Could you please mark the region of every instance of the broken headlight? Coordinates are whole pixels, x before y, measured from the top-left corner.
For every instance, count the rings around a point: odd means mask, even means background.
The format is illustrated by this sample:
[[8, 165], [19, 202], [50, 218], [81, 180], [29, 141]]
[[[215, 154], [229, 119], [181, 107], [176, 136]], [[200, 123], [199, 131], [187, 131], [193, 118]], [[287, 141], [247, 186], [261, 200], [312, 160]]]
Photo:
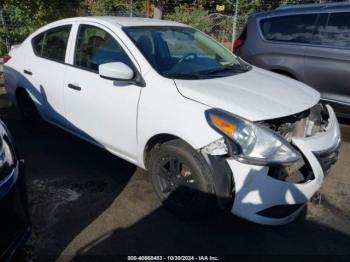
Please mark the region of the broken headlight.
[[218, 109], [211, 109], [206, 111], [206, 117], [209, 124], [212, 128], [229, 139], [232, 145], [233, 149], [231, 153], [236, 159], [242, 162], [247, 162], [260, 165], [270, 165], [274, 164], [279, 165], [288, 165], [295, 162], [301, 158], [301, 156], [284, 138], [262, 125], [254, 123], [239, 117]]

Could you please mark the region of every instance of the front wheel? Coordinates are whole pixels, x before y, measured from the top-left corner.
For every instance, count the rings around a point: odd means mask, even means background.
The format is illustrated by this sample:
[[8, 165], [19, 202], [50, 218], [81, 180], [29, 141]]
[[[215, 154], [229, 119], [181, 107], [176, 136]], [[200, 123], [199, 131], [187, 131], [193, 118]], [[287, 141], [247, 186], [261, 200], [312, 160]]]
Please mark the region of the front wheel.
[[149, 165], [149, 169], [151, 176], [153, 186], [156, 193], [165, 206], [179, 215], [186, 218], [211, 213], [218, 210], [218, 206], [214, 190], [214, 186], [211, 177], [210, 169], [203, 157], [203, 156], [186, 143], [177, 139], [157, 146], [152, 150]]

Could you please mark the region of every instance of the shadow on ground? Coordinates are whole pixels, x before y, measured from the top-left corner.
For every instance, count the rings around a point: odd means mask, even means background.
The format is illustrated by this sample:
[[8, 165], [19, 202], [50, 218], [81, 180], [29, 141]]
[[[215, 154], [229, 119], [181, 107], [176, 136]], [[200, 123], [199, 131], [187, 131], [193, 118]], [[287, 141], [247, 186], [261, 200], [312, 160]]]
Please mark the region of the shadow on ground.
[[18, 145], [20, 154], [25, 160], [33, 227], [33, 235], [28, 245], [35, 258], [43, 261], [59, 259], [64, 261], [69, 260], [116, 260], [115, 256], [130, 255], [213, 255], [217, 256], [238, 254], [261, 255], [350, 255], [350, 210], [335, 209], [332, 201], [320, 206], [311, 205], [311, 211], [307, 217], [284, 227], [268, 227], [246, 222], [236, 217], [223, 213], [203, 219], [187, 222], [178, 218], [162, 207], [153, 192], [145, 172], [126, 162], [98, 148], [84, 142], [54, 127], [50, 127], [46, 130], [35, 134], [28, 132], [18, 119], [16, 112], [13, 108], [5, 119]]
[[113, 256], [130, 254], [135, 255], [210, 255], [214, 256], [251, 255], [344, 255], [349, 256], [350, 237], [348, 235], [312, 221], [300, 220], [283, 227], [271, 227], [256, 225], [231, 216], [222, 214], [199, 221], [186, 222], [176, 219], [166, 210], [159, 208], [130, 227], [117, 229], [108, 233], [77, 250], [74, 259], [81, 258], [98, 259], [107, 257], [113, 260]]
[[45, 130], [34, 133], [26, 128], [19, 119], [16, 111], [13, 107], [4, 118], [16, 142], [20, 157], [24, 159], [26, 172], [33, 230], [33, 235], [29, 243], [29, 249], [36, 255], [59, 255], [69, 242], [106, 209], [122, 191], [135, 171], [136, 167], [104, 151], [52, 126], [45, 126]]

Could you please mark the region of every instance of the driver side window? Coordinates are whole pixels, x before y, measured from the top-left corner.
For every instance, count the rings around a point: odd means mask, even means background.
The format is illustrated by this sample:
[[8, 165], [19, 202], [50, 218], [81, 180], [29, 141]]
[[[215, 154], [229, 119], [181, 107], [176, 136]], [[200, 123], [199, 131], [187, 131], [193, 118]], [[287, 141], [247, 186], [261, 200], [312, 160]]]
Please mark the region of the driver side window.
[[92, 71], [98, 72], [98, 65], [111, 62], [120, 62], [124, 63], [129, 66], [131, 66], [131, 62], [128, 56], [122, 48], [114, 38], [109, 34], [105, 31], [100, 28], [94, 26], [88, 25], [80, 25], [78, 32], [76, 45], [74, 59], [74, 65]]

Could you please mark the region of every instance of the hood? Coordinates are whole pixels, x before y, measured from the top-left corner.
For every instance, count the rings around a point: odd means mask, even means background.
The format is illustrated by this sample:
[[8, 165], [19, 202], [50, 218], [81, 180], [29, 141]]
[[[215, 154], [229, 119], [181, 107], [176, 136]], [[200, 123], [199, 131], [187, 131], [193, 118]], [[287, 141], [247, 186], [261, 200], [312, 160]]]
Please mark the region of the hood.
[[278, 118], [298, 113], [308, 109], [315, 105], [320, 99], [320, 94], [315, 90], [298, 81], [261, 69], [253, 67], [253, 69], [247, 72], [227, 77], [198, 80], [175, 80], [179, 92], [185, 97], [215, 108], [219, 108], [252, 121], [257, 121]]

